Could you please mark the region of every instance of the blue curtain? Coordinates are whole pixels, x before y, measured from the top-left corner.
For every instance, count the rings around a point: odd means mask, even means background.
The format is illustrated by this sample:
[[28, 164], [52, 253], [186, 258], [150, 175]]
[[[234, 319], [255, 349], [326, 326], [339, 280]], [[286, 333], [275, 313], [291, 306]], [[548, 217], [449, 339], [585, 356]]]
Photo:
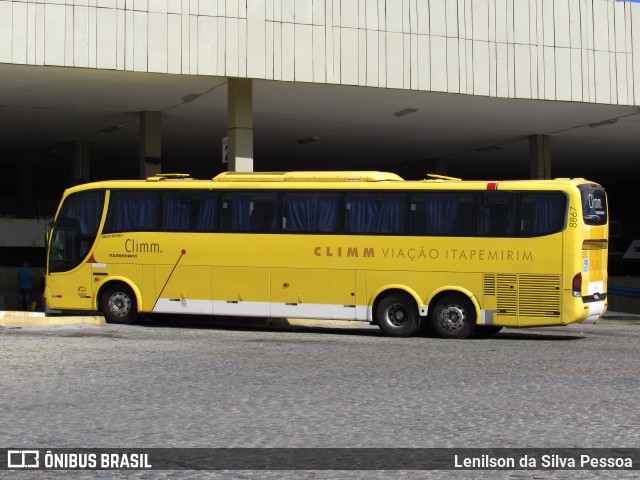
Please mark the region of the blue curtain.
[[173, 192], [167, 192], [164, 194], [163, 207], [163, 217], [162, 226], [164, 231], [189, 231], [190, 218], [192, 207], [191, 193]]
[[375, 199], [367, 197], [366, 198], [348, 197], [347, 202], [348, 207], [347, 214], [347, 232], [354, 233], [374, 233], [375, 229], [373, 227], [377, 213], [377, 208]]
[[106, 230], [110, 232], [143, 231], [158, 231], [158, 226], [160, 203], [160, 192], [112, 191]]
[[67, 218], [73, 219], [77, 221], [80, 227], [80, 234], [83, 236], [95, 235], [98, 229], [102, 213], [104, 194], [103, 190], [76, 194], [67, 197], [59, 214], [58, 219]]
[[57, 217], [51, 241], [50, 260], [50, 272], [68, 271], [78, 265], [82, 259], [86, 257], [95, 239], [101, 218], [104, 201], [104, 191], [92, 191], [71, 195], [66, 198]]
[[249, 196], [243, 195], [233, 195], [225, 198], [224, 202], [225, 206], [224, 207], [226, 214], [223, 229], [229, 231], [249, 231], [250, 223], [250, 200]]
[[542, 235], [560, 231], [564, 225], [564, 218], [566, 214], [566, 201], [564, 196], [554, 194], [548, 195], [542, 194], [533, 196], [534, 206], [532, 235]]
[[384, 196], [382, 200], [379, 204], [376, 220], [374, 224], [374, 231], [381, 233], [404, 233], [406, 200], [403, 196]]
[[347, 211], [347, 232], [354, 233], [400, 233], [404, 232], [405, 226], [405, 216], [406, 200], [404, 195], [386, 195], [364, 194], [357, 194], [347, 196], [347, 204], [349, 207]]
[[336, 194], [285, 194], [285, 216], [287, 220], [286, 229], [291, 232], [335, 232], [337, 229], [338, 211], [340, 196]]
[[431, 234], [450, 234], [454, 228], [459, 207], [459, 199], [453, 196], [445, 195], [429, 195], [425, 200], [426, 233]]
[[217, 195], [209, 192], [203, 194], [202, 191], [195, 191], [177, 192], [167, 192], [164, 194], [163, 209], [163, 230], [170, 231], [216, 231], [217, 216]]
[[493, 236], [495, 237], [516, 236], [517, 210], [517, 203], [514, 198], [510, 198], [505, 195], [494, 201], [492, 193], [485, 194], [485, 198], [481, 197], [481, 201], [479, 205], [477, 219], [477, 233], [481, 235]]
[[198, 213], [195, 229], [197, 231], [205, 231], [210, 232], [216, 230], [217, 222], [217, 195], [212, 193], [208, 193], [203, 196]]

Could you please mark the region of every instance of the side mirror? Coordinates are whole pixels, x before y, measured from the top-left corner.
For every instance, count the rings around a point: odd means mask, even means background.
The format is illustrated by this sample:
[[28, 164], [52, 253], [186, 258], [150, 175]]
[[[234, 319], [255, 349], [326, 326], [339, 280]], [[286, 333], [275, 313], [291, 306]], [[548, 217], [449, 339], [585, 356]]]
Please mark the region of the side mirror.
[[45, 236], [44, 238], [45, 242], [45, 246], [48, 246], [50, 241], [52, 229], [54, 228], [55, 224], [55, 222], [53, 218], [46, 223], [45, 228]]

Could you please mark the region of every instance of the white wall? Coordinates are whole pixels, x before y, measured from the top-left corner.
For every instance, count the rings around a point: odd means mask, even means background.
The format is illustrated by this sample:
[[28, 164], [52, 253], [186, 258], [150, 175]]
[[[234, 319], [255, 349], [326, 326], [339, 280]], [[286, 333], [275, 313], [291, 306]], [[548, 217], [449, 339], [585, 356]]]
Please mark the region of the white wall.
[[640, 4], [607, 0], [32, 0], [0, 0], [0, 62], [36, 65], [52, 65], [151, 72], [212, 75], [434, 91], [503, 97], [640, 105]]
[[[43, 219], [26, 219], [0, 218], [0, 247], [45, 247], [45, 228], [49, 220]], [[17, 262], [22, 259], [16, 259]]]

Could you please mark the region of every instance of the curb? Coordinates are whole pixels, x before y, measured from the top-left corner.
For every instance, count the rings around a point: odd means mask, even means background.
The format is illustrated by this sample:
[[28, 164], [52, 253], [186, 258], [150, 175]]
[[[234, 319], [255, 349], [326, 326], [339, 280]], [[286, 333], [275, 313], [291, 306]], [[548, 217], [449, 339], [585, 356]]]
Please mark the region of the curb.
[[370, 326], [368, 322], [364, 321], [346, 320], [338, 320], [334, 319], [330, 320], [304, 319], [287, 318], [282, 319], [274, 319], [271, 325], [278, 326], [294, 326], [317, 327], [323, 327], [344, 328]]
[[42, 312], [3, 311], [0, 311], [0, 324], [17, 325], [58, 325], [81, 324], [102, 325], [106, 324], [105, 318], [101, 316], [54, 316], [48, 317]]
[[629, 313], [617, 311], [613, 311], [607, 310], [601, 319], [601, 320], [608, 321], [640, 321], [640, 314], [634, 313]]
[[608, 316], [606, 315], [599, 320], [598, 323], [601, 322], [640, 322], [640, 315], [627, 314], [629, 315], [620, 314], [622, 315]]

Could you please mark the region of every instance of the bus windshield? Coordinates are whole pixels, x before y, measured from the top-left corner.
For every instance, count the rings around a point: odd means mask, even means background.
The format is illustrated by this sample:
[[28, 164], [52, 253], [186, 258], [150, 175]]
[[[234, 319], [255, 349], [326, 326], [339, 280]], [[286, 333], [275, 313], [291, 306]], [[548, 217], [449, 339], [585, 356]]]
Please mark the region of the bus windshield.
[[102, 212], [104, 195], [104, 191], [90, 191], [72, 195], [67, 198], [60, 209], [53, 226], [53, 230], [50, 242], [49, 272], [61, 272], [68, 271], [78, 266], [88, 253], [95, 240], [101, 218]]
[[583, 218], [586, 225], [603, 225], [607, 223], [607, 207], [605, 190], [598, 185], [588, 184], [580, 186], [583, 210]]

